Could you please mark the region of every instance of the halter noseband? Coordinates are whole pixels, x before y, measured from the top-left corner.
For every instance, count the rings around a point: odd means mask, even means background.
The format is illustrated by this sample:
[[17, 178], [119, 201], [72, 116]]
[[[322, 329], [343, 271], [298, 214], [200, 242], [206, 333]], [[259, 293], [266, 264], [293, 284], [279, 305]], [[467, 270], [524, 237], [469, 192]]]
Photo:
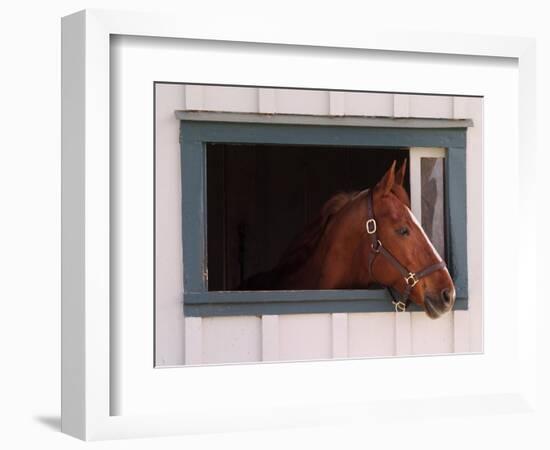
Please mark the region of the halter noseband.
[[377, 256], [380, 254], [386, 258], [400, 273], [405, 281], [406, 287], [400, 300], [396, 300], [389, 286], [388, 289], [393, 299], [392, 302], [395, 307], [395, 312], [402, 312], [406, 310], [411, 301], [409, 297], [412, 290], [419, 280], [431, 274], [436, 271], [446, 267], [445, 261], [441, 261], [426, 268], [416, 273], [410, 271], [405, 267], [385, 248], [377, 237], [377, 223], [374, 217], [373, 200], [372, 189], [367, 190], [367, 220], [365, 225], [366, 231], [371, 239], [371, 250], [369, 253], [369, 273], [371, 278], [374, 278], [373, 269], [373, 264]]

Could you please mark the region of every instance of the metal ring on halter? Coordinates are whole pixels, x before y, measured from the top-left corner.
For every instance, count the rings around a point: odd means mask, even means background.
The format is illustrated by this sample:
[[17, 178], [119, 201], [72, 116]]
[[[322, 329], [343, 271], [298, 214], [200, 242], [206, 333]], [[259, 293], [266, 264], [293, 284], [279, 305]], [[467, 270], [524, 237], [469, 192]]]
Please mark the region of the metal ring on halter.
[[367, 220], [366, 225], [365, 224], [367, 233], [372, 235], [373, 234], [375, 233], [377, 229], [377, 225], [375, 219], [371, 218], [372, 219]]
[[380, 253], [380, 248], [382, 245], [379, 239], [378, 241], [377, 239], [376, 243], [376, 247], [375, 247], [373, 242], [371, 245], [371, 249], [376, 253]]
[[398, 312], [404, 312], [406, 309], [406, 303], [401, 300], [399, 301], [392, 301], [392, 302], [395, 307], [395, 311]]
[[419, 281], [416, 277], [416, 274], [411, 272], [409, 272], [408, 276], [404, 278], [406, 282], [411, 288], [415, 286]]

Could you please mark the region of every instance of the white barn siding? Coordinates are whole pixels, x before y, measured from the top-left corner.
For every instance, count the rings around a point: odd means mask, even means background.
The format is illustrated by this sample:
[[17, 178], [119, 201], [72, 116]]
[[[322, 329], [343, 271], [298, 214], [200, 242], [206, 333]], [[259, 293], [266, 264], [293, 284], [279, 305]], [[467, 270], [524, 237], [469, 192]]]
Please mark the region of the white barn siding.
[[156, 178], [155, 201], [156, 215], [155, 244], [156, 248], [155, 261], [156, 272], [155, 293], [156, 323], [155, 343], [156, 365], [179, 365], [185, 363], [185, 323], [182, 311], [183, 282], [182, 275], [183, 270], [181, 238], [181, 192], [180, 169], [180, 152], [177, 140], [178, 132], [178, 124], [173, 111], [186, 105], [185, 96], [185, 87], [177, 85], [157, 85], [156, 90], [157, 105], [155, 118]]
[[280, 359], [279, 330], [279, 315], [262, 315], [262, 361], [277, 361]]
[[349, 334], [348, 313], [331, 313], [332, 321], [332, 358], [347, 358], [349, 355]]
[[453, 314], [447, 314], [436, 320], [432, 320], [423, 312], [411, 312], [411, 350], [412, 354], [441, 354], [454, 352], [453, 342]]
[[401, 94], [395, 94], [393, 98], [393, 117], [400, 117], [435, 118], [454, 118], [454, 97], [431, 95], [432, 96]]
[[357, 313], [250, 316], [198, 318], [183, 318], [182, 305], [181, 256], [180, 177], [178, 132], [179, 124], [174, 115], [176, 109], [329, 115], [355, 115], [397, 117], [472, 118], [475, 126], [468, 130], [467, 169], [468, 173], [468, 214], [471, 219], [468, 225], [468, 255], [474, 255], [473, 249], [481, 247], [481, 232], [471, 223], [480, 223], [481, 207], [478, 197], [481, 187], [481, 99], [393, 94], [305, 91], [285, 89], [157, 85], [157, 135], [156, 146], [157, 192], [156, 319], [157, 365], [210, 364], [236, 362], [344, 358], [482, 351], [481, 278], [473, 275], [481, 273], [480, 261], [469, 260], [470, 305], [468, 311], [457, 311], [432, 322], [424, 313]]
[[456, 311], [453, 313], [454, 337], [453, 335], [454, 343], [454, 352], [459, 353], [467, 353], [471, 351], [470, 349], [469, 324], [469, 319], [470, 315], [469, 311]]
[[250, 112], [258, 112], [258, 89], [230, 87], [203, 87], [203, 104], [201, 109], [212, 111]]
[[363, 93], [345, 92], [344, 97], [345, 115], [362, 116], [391, 117], [393, 114], [393, 94], [367, 93]]
[[430, 96], [409, 95], [409, 117], [436, 118], [453, 118], [453, 98], [451, 97], [431, 95]]
[[329, 93], [325, 91], [304, 90], [284, 89], [277, 89], [275, 92], [275, 113], [282, 114], [298, 114], [325, 115], [329, 115]]
[[277, 109], [276, 94], [277, 89], [261, 88], [258, 91], [258, 112], [261, 113], [271, 114], [275, 113]]
[[470, 219], [467, 224], [468, 250], [469, 310], [463, 313], [455, 312], [455, 316], [460, 318], [460, 325], [466, 329], [458, 332], [464, 337], [469, 337], [469, 343], [461, 343], [461, 347], [455, 351], [479, 353], [483, 351], [483, 303], [482, 294], [483, 290], [481, 273], [483, 273], [482, 259], [473, 257], [478, 249], [483, 248], [482, 217], [482, 205], [479, 192], [483, 192], [483, 171], [484, 167], [482, 153], [483, 133], [483, 100], [479, 98], [456, 98], [454, 100], [454, 118], [466, 117], [472, 119], [474, 126], [467, 129], [467, 148], [466, 157], [468, 178], [467, 201], [468, 214]]
[[332, 91], [329, 93], [330, 105], [330, 115], [339, 116], [359, 116], [382, 117], [389, 117], [393, 115], [393, 94], [369, 93], [361, 93], [337, 91]]
[[[184, 351], [183, 353], [184, 357], [183, 362], [179, 362], [176, 360], [171, 361], [170, 365], [179, 365], [183, 364], [192, 365], [198, 365], [203, 364], [203, 352], [202, 347], [203, 343], [202, 324], [203, 319], [199, 317], [189, 317], [185, 319], [185, 336], [183, 341]], [[176, 346], [179, 341], [176, 341], [171, 345]], [[166, 316], [162, 314], [162, 319], [167, 320]], [[162, 325], [161, 321], [157, 319], [157, 323], [161, 323], [157, 327]], [[157, 357], [157, 364], [160, 364]]]
[[412, 346], [411, 319], [411, 312], [404, 312], [399, 314], [393, 313], [395, 317], [395, 355], [400, 356], [404, 356], [413, 354]]
[[297, 315], [279, 315], [279, 340], [280, 352], [279, 356], [281, 360], [296, 360], [327, 359], [332, 357], [332, 325], [331, 314], [301, 314]]
[[348, 315], [348, 329], [349, 357], [367, 357], [395, 355], [395, 313], [354, 313]]
[[204, 364], [215, 364], [231, 362], [243, 362], [260, 361], [262, 354], [261, 329], [261, 319], [255, 316], [236, 316], [234, 317], [212, 317], [202, 318], [202, 359]]

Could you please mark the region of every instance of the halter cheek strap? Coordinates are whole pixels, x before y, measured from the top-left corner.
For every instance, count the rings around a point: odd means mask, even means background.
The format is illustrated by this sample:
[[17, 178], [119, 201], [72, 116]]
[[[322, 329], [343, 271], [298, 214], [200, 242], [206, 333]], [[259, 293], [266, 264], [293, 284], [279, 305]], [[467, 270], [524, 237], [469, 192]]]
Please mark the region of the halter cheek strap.
[[375, 260], [378, 255], [382, 255], [393, 267], [399, 271], [406, 284], [405, 290], [401, 295], [401, 299], [396, 299], [390, 287], [388, 289], [393, 299], [392, 303], [394, 304], [396, 312], [404, 312], [409, 305], [411, 301], [409, 297], [412, 290], [419, 281], [421, 279], [440, 269], [444, 269], [446, 265], [444, 261], [433, 264], [416, 273], [410, 271], [397, 260], [382, 244], [377, 236], [377, 224], [374, 216], [373, 201], [373, 194], [370, 188], [367, 193], [367, 211], [368, 217], [365, 225], [367, 234], [371, 237], [371, 247], [368, 260], [370, 278], [374, 279], [373, 266]]

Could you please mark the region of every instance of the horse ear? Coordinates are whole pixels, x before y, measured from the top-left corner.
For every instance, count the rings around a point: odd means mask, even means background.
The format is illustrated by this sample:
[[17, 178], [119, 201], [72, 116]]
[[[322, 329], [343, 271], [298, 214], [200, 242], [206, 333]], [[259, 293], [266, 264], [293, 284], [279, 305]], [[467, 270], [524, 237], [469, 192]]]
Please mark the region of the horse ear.
[[382, 179], [378, 182], [377, 186], [381, 191], [383, 196], [384, 195], [388, 194], [391, 190], [394, 184], [395, 180], [395, 169], [396, 161], [394, 160], [389, 170], [385, 174]]
[[400, 168], [396, 174], [395, 179], [395, 183], [401, 186], [403, 186], [404, 178], [405, 178], [407, 162], [407, 158], [405, 158]]

